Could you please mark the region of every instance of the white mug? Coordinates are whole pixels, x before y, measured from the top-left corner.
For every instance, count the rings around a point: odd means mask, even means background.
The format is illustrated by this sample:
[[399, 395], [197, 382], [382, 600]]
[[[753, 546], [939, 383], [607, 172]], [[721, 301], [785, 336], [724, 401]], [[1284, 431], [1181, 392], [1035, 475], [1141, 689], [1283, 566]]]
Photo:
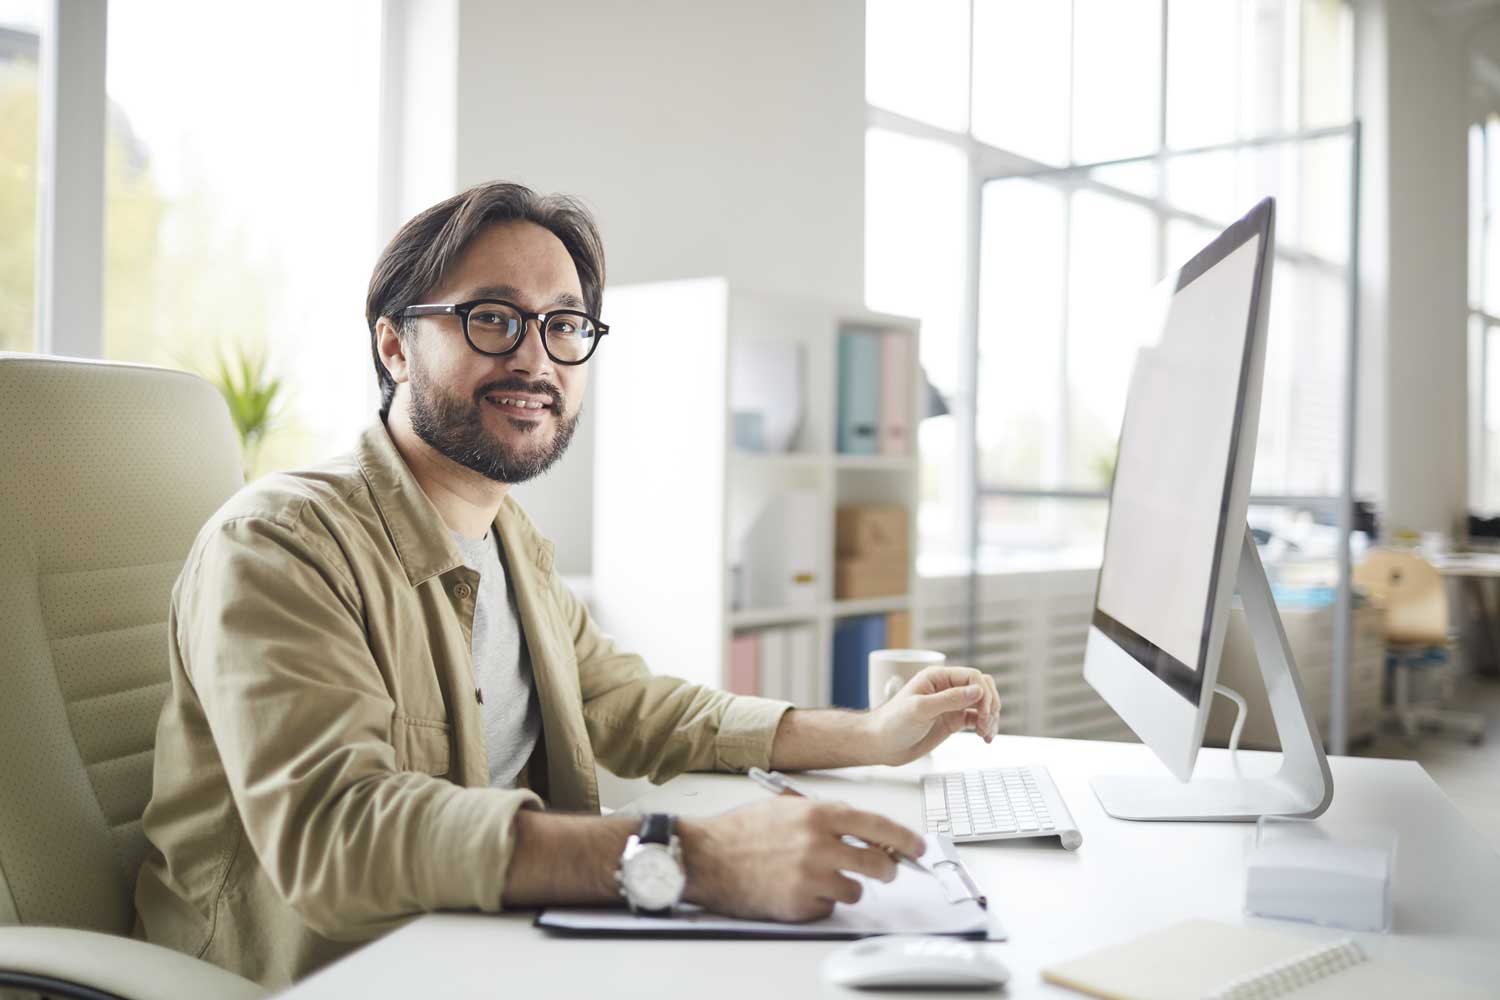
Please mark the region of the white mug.
[[875, 709], [898, 693], [910, 679], [926, 667], [944, 664], [946, 655], [939, 651], [911, 649], [883, 649], [870, 652], [868, 659], [868, 692], [870, 709]]

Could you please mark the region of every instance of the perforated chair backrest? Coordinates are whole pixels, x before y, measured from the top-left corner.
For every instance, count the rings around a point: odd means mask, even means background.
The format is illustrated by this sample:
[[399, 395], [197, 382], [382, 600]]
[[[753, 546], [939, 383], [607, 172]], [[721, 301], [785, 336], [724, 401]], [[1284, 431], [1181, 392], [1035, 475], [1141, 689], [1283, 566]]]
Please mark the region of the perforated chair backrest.
[[1405, 645], [1444, 645], [1448, 638], [1448, 615], [1447, 598], [1443, 578], [1436, 568], [1416, 554], [1407, 551], [1375, 549], [1353, 570], [1353, 583], [1384, 607], [1386, 638], [1388, 642]]
[[239, 443], [225, 403], [213, 385], [194, 375], [150, 367], [0, 353], [0, 923], [46, 924], [130, 933], [134, 884], [146, 844], [139, 821], [150, 795], [155, 728], [168, 685], [167, 619], [171, 589], [201, 524], [241, 485]]

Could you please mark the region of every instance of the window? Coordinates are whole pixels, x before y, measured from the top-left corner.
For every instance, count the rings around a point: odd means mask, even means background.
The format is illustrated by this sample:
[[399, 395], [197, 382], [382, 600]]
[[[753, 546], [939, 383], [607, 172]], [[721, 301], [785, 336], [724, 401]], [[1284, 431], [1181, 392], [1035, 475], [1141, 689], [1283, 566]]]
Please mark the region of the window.
[[39, 43], [45, 12], [45, 0], [0, 0], [0, 351], [36, 351], [35, 310], [36, 256], [37, 252]]
[[[923, 362], [956, 418], [928, 421], [922, 430], [924, 491], [919, 521], [923, 557], [968, 552], [971, 493], [981, 494], [978, 549], [988, 565], [1098, 559], [1117, 435], [1136, 344], [1117, 321], [1121, 311], [1267, 193], [1278, 200], [1278, 259], [1254, 490], [1264, 498], [1332, 498], [1338, 494], [1346, 312], [1351, 98], [1352, 17], [1342, 0], [1086, 0], [1041, 4], [1015, 0], [971, 0], [964, 17], [943, 5], [942, 28], [906, 23], [910, 6], [868, 0], [867, 293], [871, 306], [921, 317]], [[963, 309], [973, 243], [977, 248], [977, 344], [964, 340]], [[920, 144], [929, 162], [949, 153], [941, 181], [902, 163], [910, 144]], [[912, 44], [943, 57], [941, 79], [914, 79]], [[969, 205], [965, 184], [979, 184], [978, 220], [952, 222], [951, 205]], [[968, 71], [967, 124], [950, 78], [955, 66]], [[1134, 157], [1137, 161], [1082, 170], [1076, 166]], [[1290, 134], [1295, 141], [1240, 142]]]
[[[958, 351], [963, 299], [966, 164], [962, 153], [948, 144], [874, 128], [866, 134], [866, 302], [874, 310], [923, 318], [922, 360], [930, 379], [939, 390], [950, 395], [958, 389], [963, 361]], [[951, 415], [923, 421], [919, 428], [919, 450], [932, 458], [922, 468], [919, 520], [928, 519], [928, 534], [941, 535], [946, 531], [945, 517], [965, 503], [952, 472], [957, 458], [957, 419]], [[924, 192], [920, 198], [911, 197], [913, 191]]]
[[219, 362], [264, 361], [266, 378], [283, 379], [279, 406], [260, 453], [246, 455], [253, 471], [268, 471], [324, 457], [351, 444], [360, 426], [373, 416], [373, 383], [363, 305], [374, 246], [380, 6], [353, 0], [308, 4], [280, 0], [237, 9], [182, 0], [112, 0], [109, 6], [107, 73], [109, 112], [106, 175], [104, 356], [214, 372]]
[[968, 120], [969, 0], [925, 0], [920, 5], [903, 0], [868, 0], [866, 23], [866, 95], [870, 104], [950, 130], [965, 130]]
[[1492, 115], [1470, 128], [1469, 204], [1470, 208], [1469, 337], [1470, 407], [1470, 507], [1477, 513], [1491, 517], [1500, 511], [1500, 244], [1497, 240], [1496, 196], [1500, 189], [1500, 117]]

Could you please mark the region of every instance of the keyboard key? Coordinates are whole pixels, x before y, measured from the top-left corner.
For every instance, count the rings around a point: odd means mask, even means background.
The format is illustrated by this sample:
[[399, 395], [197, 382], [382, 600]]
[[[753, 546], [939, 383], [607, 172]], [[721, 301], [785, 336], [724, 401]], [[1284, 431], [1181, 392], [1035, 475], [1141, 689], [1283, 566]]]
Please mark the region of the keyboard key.
[[1056, 797], [1049, 777], [1042, 768], [985, 768], [972, 771], [946, 773], [924, 777], [922, 784], [923, 824], [927, 831], [951, 834], [964, 840], [1053, 835], [1059, 830], [1072, 828], [1072, 819]]

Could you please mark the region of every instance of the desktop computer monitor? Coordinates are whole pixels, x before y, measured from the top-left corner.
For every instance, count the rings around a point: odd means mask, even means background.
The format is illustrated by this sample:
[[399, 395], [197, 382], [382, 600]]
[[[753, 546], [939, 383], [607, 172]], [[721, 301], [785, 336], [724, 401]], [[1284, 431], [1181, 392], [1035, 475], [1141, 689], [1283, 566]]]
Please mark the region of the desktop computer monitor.
[[[1156, 288], [1148, 306], [1123, 321], [1143, 343], [1131, 377], [1111, 492], [1105, 543], [1085, 660], [1085, 678], [1171, 771], [1171, 775], [1098, 777], [1092, 784], [1106, 812], [1128, 819], [1252, 819], [1264, 814], [1317, 815], [1331, 799], [1332, 782], [1246, 521], [1261, 398], [1274, 241], [1274, 202], [1268, 197]], [[1244, 604], [1284, 752], [1281, 770], [1270, 778], [1191, 779], [1214, 693], [1231, 603], [1238, 589]]]

